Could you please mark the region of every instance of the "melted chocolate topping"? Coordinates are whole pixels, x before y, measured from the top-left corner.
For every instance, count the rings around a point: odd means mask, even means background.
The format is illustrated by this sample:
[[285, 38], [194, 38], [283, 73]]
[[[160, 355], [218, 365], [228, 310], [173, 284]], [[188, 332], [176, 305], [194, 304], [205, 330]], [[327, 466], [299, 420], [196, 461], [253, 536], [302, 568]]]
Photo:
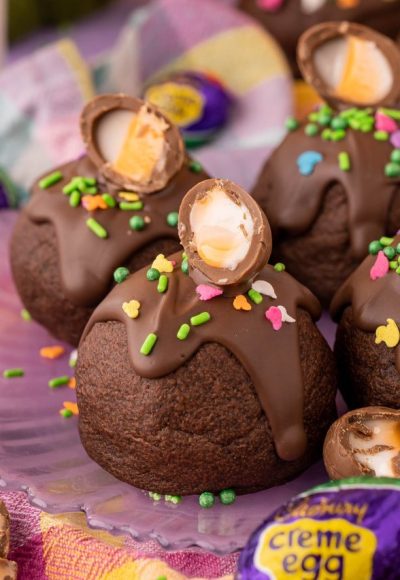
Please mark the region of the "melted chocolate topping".
[[[307, 122], [303, 122], [298, 129], [288, 135], [282, 145], [273, 154], [265, 166], [254, 191], [254, 196], [268, 216], [274, 235], [282, 231], [294, 235], [302, 234], [309, 229], [317, 217], [325, 194], [334, 183], [341, 183], [348, 198], [348, 219], [352, 251], [355, 258], [362, 259], [371, 240], [379, 238], [384, 234], [389, 210], [394, 194], [399, 190], [400, 178], [386, 177], [384, 171], [394, 147], [387, 141], [377, 141], [374, 137], [373, 132], [365, 133], [347, 128], [345, 139], [337, 142], [323, 140], [320, 136], [310, 137], [303, 132]], [[315, 166], [311, 175], [301, 175], [297, 165], [298, 158], [306, 151], [314, 151], [322, 154], [323, 160]], [[347, 152], [350, 158], [351, 167], [350, 171], [342, 171], [339, 166], [338, 155], [342, 152]]]
[[[370, 271], [376, 260], [376, 255], [369, 255], [357, 269], [344, 283], [334, 296], [330, 308], [333, 318], [338, 321], [346, 307], [351, 306], [353, 319], [356, 326], [363, 331], [375, 333], [377, 327], [386, 324], [387, 319], [392, 319], [400, 325], [400, 277], [395, 271], [391, 270], [384, 276], [375, 280], [370, 278]], [[396, 367], [400, 373], [400, 347], [396, 346]], [[400, 235], [394, 238], [393, 247], [400, 243]]]
[[[82, 337], [81, 342], [97, 322], [120, 321], [126, 326], [130, 357], [133, 368], [138, 375], [148, 378], [157, 378], [167, 375], [183, 365], [206, 342], [217, 342], [232, 352], [247, 371], [253, 383], [272, 430], [278, 455], [285, 460], [294, 460], [302, 455], [306, 448], [306, 437], [303, 424], [303, 384], [297, 323], [284, 323], [279, 331], [274, 331], [271, 324], [265, 317], [265, 311], [271, 306], [283, 305], [287, 310], [288, 314], [295, 317], [298, 308], [304, 308], [315, 320], [320, 314], [320, 305], [314, 296], [287, 273], [275, 271], [271, 265], [266, 265], [256, 278], [271, 283], [277, 296], [275, 300], [266, 296], [260, 305], [253, 304], [250, 311], [234, 310], [233, 299], [223, 295], [207, 301], [200, 301], [193, 280], [180, 270], [181, 254], [175, 254], [170, 259], [176, 262], [174, 273], [168, 274], [169, 282], [167, 293], [161, 295], [157, 290], [157, 282], [147, 281], [145, 269], [137, 272], [112, 290], [94, 312]], [[190, 318], [204, 311], [208, 311], [212, 319], [200, 326], [192, 326], [187, 340], [177, 340], [177, 332], [181, 325], [189, 322]], [[140, 301], [140, 313], [138, 318], [132, 320], [123, 311], [122, 304], [131, 300]], [[155, 333], [158, 338], [153, 350], [148, 357], [140, 354], [140, 348], [149, 333]]]
[[[114, 270], [128, 261], [130, 256], [155, 240], [167, 237], [178, 240], [178, 231], [167, 224], [166, 217], [169, 212], [177, 212], [182, 198], [189, 188], [208, 177], [204, 171], [194, 172], [189, 168], [190, 160], [186, 159], [182, 167], [162, 190], [150, 196], [142, 196], [144, 206], [141, 211], [123, 211], [118, 208], [99, 209], [89, 212], [81, 205], [75, 208], [70, 206], [68, 196], [62, 193], [63, 187], [75, 176], [93, 177], [97, 179], [99, 192], [106, 192], [115, 197], [121, 189], [103, 177], [87, 156], [58, 167], [63, 176], [62, 180], [45, 190], [41, 189], [38, 182], [34, 185], [31, 198], [24, 211], [34, 223], [49, 222], [54, 225], [58, 241], [61, 278], [62, 285], [66, 296], [77, 305], [87, 306], [96, 305], [108, 291], [111, 285]], [[108, 231], [108, 239], [100, 239], [86, 226], [86, 219], [93, 217]], [[134, 214], [151, 220], [142, 231], [135, 231], [130, 228], [129, 221]]]

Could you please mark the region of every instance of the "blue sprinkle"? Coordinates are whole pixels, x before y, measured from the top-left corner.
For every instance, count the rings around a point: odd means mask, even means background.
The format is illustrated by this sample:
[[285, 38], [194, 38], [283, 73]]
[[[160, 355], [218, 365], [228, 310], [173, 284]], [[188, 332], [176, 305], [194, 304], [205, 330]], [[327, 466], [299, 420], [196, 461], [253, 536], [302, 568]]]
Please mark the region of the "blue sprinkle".
[[297, 165], [299, 169], [300, 174], [306, 176], [310, 175], [313, 173], [315, 166], [323, 160], [323, 156], [321, 153], [314, 151], [306, 151], [300, 155], [297, 160]]

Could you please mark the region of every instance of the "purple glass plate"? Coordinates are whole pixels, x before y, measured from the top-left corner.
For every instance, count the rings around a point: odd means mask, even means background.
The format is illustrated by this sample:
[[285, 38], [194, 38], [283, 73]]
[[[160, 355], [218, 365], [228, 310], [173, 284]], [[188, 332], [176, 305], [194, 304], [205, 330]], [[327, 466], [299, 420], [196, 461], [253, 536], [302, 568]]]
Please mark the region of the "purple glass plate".
[[[317, 464], [300, 477], [288, 484], [255, 494], [239, 497], [233, 506], [216, 505], [212, 510], [199, 508], [196, 497], [186, 497], [180, 505], [163, 502], [153, 502], [145, 493], [119, 481], [104, 471], [87, 456], [80, 442], [77, 427], [77, 418], [64, 419], [59, 413], [64, 401], [75, 401], [75, 392], [67, 387], [51, 389], [47, 385], [50, 378], [71, 373], [68, 363], [69, 346], [61, 358], [54, 360], [43, 359], [39, 354], [39, 348], [57, 343], [36, 323], [23, 321], [20, 316], [21, 306], [11, 279], [8, 256], [8, 244], [16, 213], [4, 210], [0, 215], [0, 372], [7, 368], [24, 367], [24, 378], [5, 379], [0, 376], [0, 487], [26, 491], [32, 504], [52, 513], [82, 510], [86, 513], [89, 525], [116, 533], [127, 533], [139, 540], [157, 539], [164, 548], [177, 549], [198, 546], [218, 554], [224, 554], [241, 549], [249, 535], [272, 510], [292, 496], [327, 479], [322, 464]], [[333, 328], [326, 317], [322, 323], [324, 334], [332, 336]]]

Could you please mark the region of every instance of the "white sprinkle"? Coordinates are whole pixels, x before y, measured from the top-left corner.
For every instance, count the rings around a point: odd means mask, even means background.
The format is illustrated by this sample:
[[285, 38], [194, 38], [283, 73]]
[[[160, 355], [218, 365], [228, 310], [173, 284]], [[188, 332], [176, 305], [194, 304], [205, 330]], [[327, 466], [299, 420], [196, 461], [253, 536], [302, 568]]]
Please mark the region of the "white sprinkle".
[[268, 282], [263, 280], [256, 280], [252, 285], [252, 289], [253, 289], [261, 294], [272, 298], [276, 300], [277, 296], [272, 285]]
[[284, 306], [280, 305], [278, 307], [282, 314], [282, 321], [284, 322], [291, 323], [295, 323], [296, 321], [295, 319], [288, 314], [286, 309]]

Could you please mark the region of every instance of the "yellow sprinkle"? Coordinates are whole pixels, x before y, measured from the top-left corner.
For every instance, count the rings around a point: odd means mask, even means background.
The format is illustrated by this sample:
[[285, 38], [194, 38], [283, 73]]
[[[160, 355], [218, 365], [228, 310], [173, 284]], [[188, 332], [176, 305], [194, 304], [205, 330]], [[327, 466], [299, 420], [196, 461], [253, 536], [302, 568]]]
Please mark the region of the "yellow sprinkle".
[[135, 300], [130, 300], [129, 302], [125, 302], [122, 304], [122, 308], [125, 313], [129, 318], [134, 319], [138, 317], [139, 315], [139, 310], [141, 305], [139, 301]]
[[129, 192], [119, 192], [118, 195], [121, 199], [132, 202], [134, 201], [138, 201], [140, 199], [138, 194]]
[[157, 269], [160, 273], [170, 273], [172, 272], [174, 267], [172, 263], [168, 259], [167, 260], [163, 254], [159, 254], [153, 262], [152, 267], [153, 268]]
[[39, 352], [40, 352], [40, 356], [44, 358], [51, 359], [55, 359], [60, 357], [65, 351], [64, 347], [60, 346], [61, 345], [58, 345], [54, 346], [42, 347]]
[[237, 296], [236, 296], [233, 302], [233, 307], [237, 310], [251, 311], [252, 307], [251, 305], [248, 301], [244, 295], [239, 295]]
[[72, 412], [74, 416], [79, 414], [79, 411], [77, 403], [66, 401], [68, 402], [63, 402], [63, 404], [64, 408]]
[[376, 330], [376, 334], [375, 343], [378, 344], [385, 341], [386, 347], [393, 348], [397, 346], [400, 340], [400, 334], [399, 329], [396, 323], [393, 319], [387, 319], [387, 325], [379, 326]]

